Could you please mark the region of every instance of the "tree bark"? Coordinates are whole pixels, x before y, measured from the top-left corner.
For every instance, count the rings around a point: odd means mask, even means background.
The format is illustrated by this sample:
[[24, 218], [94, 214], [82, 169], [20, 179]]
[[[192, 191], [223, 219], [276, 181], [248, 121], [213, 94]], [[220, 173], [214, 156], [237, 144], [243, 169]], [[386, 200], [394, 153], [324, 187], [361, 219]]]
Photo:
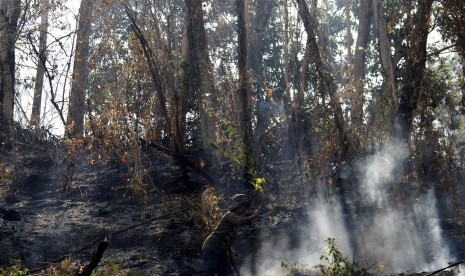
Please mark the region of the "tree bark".
[[372, 0], [361, 0], [359, 8], [359, 22], [358, 33], [354, 57], [354, 77], [355, 95], [353, 95], [352, 106], [352, 121], [357, 126], [361, 126], [363, 123], [364, 87], [365, 81], [365, 72], [366, 52], [368, 44], [372, 14]]
[[351, 14], [351, 0], [345, 0], [345, 10], [346, 30], [346, 40], [347, 58], [347, 62], [350, 66], [351, 65], [353, 61], [352, 49], [353, 39], [351, 29], [352, 29]]
[[314, 64], [318, 77], [322, 81], [323, 89], [329, 94], [334, 114], [334, 121], [336, 129], [338, 133], [338, 143], [340, 151], [340, 157], [343, 161], [347, 156], [349, 143], [348, 145], [345, 129], [345, 124], [341, 104], [338, 96], [336, 93], [338, 89], [333, 77], [335, 74], [328, 66], [324, 64], [321, 57], [319, 45], [317, 43], [314, 22], [317, 22], [311, 15], [305, 0], [297, 0], [298, 6], [298, 11], [302, 19], [307, 36], [308, 42], [312, 51], [310, 51], [312, 63]]
[[208, 46], [204, 22], [202, 4], [202, 0], [185, 0], [185, 4], [187, 8], [187, 15], [188, 19], [187, 26], [188, 45], [189, 52], [188, 67], [191, 72], [187, 74], [189, 76], [188, 80], [193, 93], [198, 97], [201, 134], [201, 139], [204, 150], [211, 146], [210, 145], [216, 141], [216, 121], [214, 108], [216, 105], [217, 101], [213, 78], [213, 70], [208, 51]]
[[409, 141], [412, 130], [412, 124], [419, 97], [423, 90], [424, 83], [424, 75], [427, 53], [426, 48], [428, 35], [429, 31], [431, 12], [433, 0], [418, 0], [418, 5], [417, 10], [413, 17], [406, 24], [406, 29], [404, 33], [408, 35], [404, 38], [407, 42], [407, 47], [404, 54], [405, 64], [402, 87], [399, 92], [400, 101], [397, 113], [397, 119], [399, 126], [399, 138], [405, 141]]
[[42, 93], [44, 80], [45, 70], [47, 56], [46, 49], [47, 45], [48, 22], [49, 4], [49, 0], [42, 0], [41, 4], [42, 8], [41, 20], [39, 32], [39, 52], [37, 68], [35, 82], [33, 102], [32, 111], [30, 121], [30, 125], [33, 127], [38, 127], [40, 123], [40, 114], [42, 98]]
[[[133, 13], [127, 4], [122, 3], [124, 9], [131, 23], [131, 27], [140, 43], [145, 57], [149, 66], [149, 68], [151, 79], [156, 91], [159, 105], [167, 127], [167, 133], [171, 139], [173, 135], [170, 115], [168, 112], [167, 103], [163, 84], [159, 67], [158, 66], [157, 60], [150, 45], [141, 29], [139, 27], [137, 23]], [[175, 148], [177, 153], [180, 146], [176, 144], [178, 142], [177, 139], [173, 139]]]
[[251, 93], [249, 84], [249, 80], [247, 58], [248, 48], [247, 43], [248, 39], [247, 34], [247, 25], [246, 21], [247, 9], [246, 0], [237, 0], [236, 5], [238, 20], [237, 19], [238, 25], [238, 58], [239, 84], [238, 95], [240, 107], [240, 121], [243, 141], [245, 158], [244, 171], [244, 179], [247, 185], [252, 179], [250, 172], [253, 166], [253, 146], [252, 139], [253, 135], [252, 122]]
[[393, 125], [395, 115], [394, 114], [398, 107], [397, 98], [398, 100], [397, 83], [395, 73], [395, 69], [392, 56], [391, 49], [391, 44], [388, 35], [387, 27], [387, 23], [384, 17], [385, 16], [384, 11], [383, 4], [381, 0], [373, 0], [373, 6], [375, 21], [377, 27], [378, 39], [378, 48], [380, 59], [381, 64], [383, 69], [383, 75], [384, 81], [387, 87], [384, 93], [384, 97], [388, 102], [388, 113], [389, 115], [387, 119], [389, 121], [389, 125]]
[[7, 130], [13, 124], [14, 108], [14, 103], [15, 91], [14, 87], [15, 83], [15, 45], [16, 41], [17, 25], [19, 17], [21, 1], [19, 0], [0, 0], [0, 127], [1, 127]]
[[83, 134], [84, 126], [85, 102], [87, 85], [88, 83], [88, 72], [89, 42], [91, 30], [92, 12], [95, 1], [91, 0], [82, 0], [79, 11], [79, 20], [76, 41], [76, 46], [75, 55], [72, 78], [72, 85], [69, 98], [69, 109], [67, 119], [66, 136], [71, 137], [81, 136]]
[[249, 34], [248, 64], [250, 68], [258, 82], [260, 82], [260, 68], [262, 63], [263, 55], [263, 40], [267, 26], [268, 26], [272, 11], [275, 6], [275, 0], [258, 0], [257, 3], [255, 14], [253, 22], [254, 22], [252, 30]]
[[248, 33], [249, 37], [248, 44], [248, 56], [247, 60], [250, 73], [253, 77], [251, 78], [252, 84], [255, 88], [254, 92], [257, 98], [258, 106], [255, 113], [256, 119], [256, 135], [259, 136], [266, 132], [268, 117], [261, 106], [271, 104], [270, 99], [266, 93], [267, 88], [266, 77], [263, 73], [263, 66], [262, 68], [264, 49], [264, 39], [270, 20], [272, 12], [275, 7], [275, 1], [271, 0], [254, 0], [254, 18], [252, 27]]
[[[289, 50], [290, 46], [289, 37], [289, 20], [288, 1], [286, 0], [284, 2], [285, 7], [284, 8], [284, 50], [284, 91], [285, 99], [284, 106], [285, 110], [286, 118], [290, 117], [291, 103], [290, 88], [290, 78], [289, 55]], [[293, 124], [288, 124], [291, 125]]]
[[[302, 62], [301, 72], [299, 80], [300, 80], [297, 93], [297, 101], [303, 104], [304, 100], [304, 91], [306, 90], [308, 83], [308, 75], [311, 58], [312, 45], [307, 37], [304, 55]], [[317, 20], [317, 11], [318, 0], [311, 0], [310, 10], [311, 18]], [[316, 31], [318, 25], [317, 21], [313, 22]]]

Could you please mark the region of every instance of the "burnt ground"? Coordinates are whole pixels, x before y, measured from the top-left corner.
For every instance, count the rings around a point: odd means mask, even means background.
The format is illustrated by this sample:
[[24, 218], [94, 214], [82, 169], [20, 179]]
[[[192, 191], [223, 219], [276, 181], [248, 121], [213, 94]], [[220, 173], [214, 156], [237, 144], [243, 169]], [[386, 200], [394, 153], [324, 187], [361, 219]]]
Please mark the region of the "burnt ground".
[[[176, 195], [176, 181], [179, 176], [179, 168], [169, 157], [155, 154], [150, 161], [155, 172], [151, 175], [152, 185], [147, 187], [144, 196], [135, 194], [127, 182], [127, 168], [119, 161], [91, 162], [92, 156], [83, 153], [76, 157], [72, 179], [69, 178], [69, 164], [65, 159], [65, 150], [42, 145], [49, 148], [29, 148], [15, 152], [3, 149], [0, 154], [4, 164], [11, 164], [10, 170], [15, 172], [13, 185], [0, 187], [0, 242], [1, 246], [0, 267], [8, 266], [11, 260], [21, 260], [22, 264], [32, 271], [50, 264], [57, 263], [67, 256], [85, 263], [89, 261], [98, 242], [108, 237], [109, 245], [105, 253], [101, 265], [116, 263], [120, 267], [138, 275], [197, 275], [201, 266], [200, 248], [203, 234], [200, 223], [192, 214], [192, 201], [195, 201], [195, 195]], [[166, 189], [171, 191], [165, 194], [159, 189]]]
[[[181, 175], [179, 166], [170, 156], [154, 151], [147, 154], [150, 184], [144, 188], [144, 195], [136, 194], [127, 181], [129, 168], [117, 158], [93, 161], [97, 156], [84, 152], [76, 156], [74, 168], [70, 168], [65, 149], [48, 142], [37, 142], [32, 146], [19, 146], [19, 150], [14, 151], [6, 147], [0, 149], [0, 159], [13, 173], [13, 184], [0, 186], [0, 268], [9, 266], [11, 260], [20, 260], [24, 266], [35, 272], [52, 264], [57, 264], [67, 256], [82, 264], [89, 262], [98, 242], [108, 237], [109, 243], [99, 267], [116, 264], [129, 275], [201, 275], [201, 244], [205, 235], [201, 215], [196, 204], [199, 200], [201, 188], [207, 183], [199, 176], [190, 172], [191, 185], [196, 189], [188, 189], [180, 183]], [[273, 223], [274, 218], [295, 215], [296, 210], [288, 206], [275, 206], [271, 209], [263, 206], [267, 218], [259, 226], [245, 229], [237, 248], [239, 254], [245, 255], [257, 236], [256, 228], [267, 228], [269, 232], [261, 234], [272, 236], [274, 232], [296, 229], [293, 222]], [[456, 251], [460, 253], [464, 238], [462, 229], [449, 220], [448, 239], [458, 241]], [[318, 273], [301, 271], [299, 275], [318, 275]], [[436, 275], [453, 275], [453, 272], [443, 272]], [[426, 275], [427, 273], [406, 274], [401, 275]]]

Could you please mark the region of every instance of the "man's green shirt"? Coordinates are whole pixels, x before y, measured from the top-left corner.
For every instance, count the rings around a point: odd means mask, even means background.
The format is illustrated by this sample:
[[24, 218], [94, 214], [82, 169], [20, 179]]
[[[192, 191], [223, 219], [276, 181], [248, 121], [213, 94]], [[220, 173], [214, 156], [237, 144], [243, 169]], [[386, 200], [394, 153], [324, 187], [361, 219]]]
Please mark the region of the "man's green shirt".
[[203, 244], [203, 249], [215, 247], [219, 247], [225, 250], [230, 249], [232, 245], [236, 238], [237, 232], [237, 226], [244, 225], [250, 223], [251, 221], [249, 218], [240, 216], [233, 212], [229, 211], [224, 214], [220, 221], [217, 225], [213, 232], [209, 235]]

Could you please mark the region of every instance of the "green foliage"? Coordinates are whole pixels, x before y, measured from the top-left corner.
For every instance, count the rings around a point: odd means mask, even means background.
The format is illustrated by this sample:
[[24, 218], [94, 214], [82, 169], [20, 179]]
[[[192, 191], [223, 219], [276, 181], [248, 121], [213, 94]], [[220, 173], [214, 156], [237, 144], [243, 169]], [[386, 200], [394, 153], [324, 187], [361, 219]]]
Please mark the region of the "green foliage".
[[325, 275], [332, 276], [362, 275], [367, 275], [367, 273], [364, 269], [358, 270], [354, 264], [350, 263], [348, 259], [342, 255], [342, 254], [336, 246], [334, 238], [327, 238], [326, 243], [327, 243], [328, 251], [323, 253], [320, 257], [320, 260], [325, 262], [328, 264], [320, 264], [315, 266]]
[[[51, 266], [42, 271], [37, 274], [40, 276], [69, 276], [76, 275], [79, 270], [83, 268], [75, 259], [67, 258], [57, 265]], [[111, 262], [101, 268], [96, 269], [92, 272], [92, 276], [112, 276], [135, 275], [130, 272], [124, 271], [116, 262]], [[0, 269], [0, 276], [27, 276], [32, 275], [27, 268], [23, 268], [20, 260], [12, 260], [10, 266], [5, 269]]]
[[[244, 168], [248, 168], [247, 173], [250, 177], [249, 183], [253, 186], [256, 191], [262, 193], [264, 192], [264, 184], [266, 183], [266, 179], [262, 177], [259, 177], [257, 172], [254, 166], [250, 151], [246, 147], [243, 142], [236, 142], [233, 147], [225, 149], [217, 145], [211, 145], [219, 152], [221, 157], [229, 161], [234, 169], [238, 171]], [[228, 124], [224, 132], [229, 141], [233, 142], [241, 140], [240, 132], [234, 124]]]
[[0, 276], [23, 276], [30, 275], [29, 270], [26, 268], [22, 268], [22, 264], [20, 260], [12, 260], [11, 263], [10, 267], [6, 268], [6, 270], [0, 269]]
[[296, 263], [291, 263], [291, 262], [287, 260], [283, 260], [281, 263], [281, 267], [287, 270], [287, 274], [285, 275], [290, 276], [297, 275], [298, 272], [306, 268], [304, 264]]
[[266, 179], [262, 177], [257, 177], [257, 173], [255, 169], [254, 168], [250, 168], [248, 172], [250, 174], [251, 178], [250, 184], [252, 185], [257, 192], [263, 193], [264, 191], [264, 184], [266, 183]]

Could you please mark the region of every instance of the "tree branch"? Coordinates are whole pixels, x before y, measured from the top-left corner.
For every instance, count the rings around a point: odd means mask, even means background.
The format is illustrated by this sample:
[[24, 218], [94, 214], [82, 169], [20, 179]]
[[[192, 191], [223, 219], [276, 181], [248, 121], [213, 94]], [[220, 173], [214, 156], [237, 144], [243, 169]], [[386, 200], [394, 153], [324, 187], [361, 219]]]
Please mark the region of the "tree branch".
[[445, 51], [455, 47], [458, 46], [458, 43], [455, 43], [444, 47], [440, 49], [438, 49], [432, 52], [428, 53], [427, 54], [426, 56], [427, 58], [438, 55], [444, 52]]
[[106, 237], [105, 239], [98, 244], [97, 250], [93, 255], [91, 262], [86, 266], [82, 272], [78, 272], [75, 276], [91, 276], [93, 271], [97, 266], [101, 260], [106, 249], [108, 245], [108, 241]]

